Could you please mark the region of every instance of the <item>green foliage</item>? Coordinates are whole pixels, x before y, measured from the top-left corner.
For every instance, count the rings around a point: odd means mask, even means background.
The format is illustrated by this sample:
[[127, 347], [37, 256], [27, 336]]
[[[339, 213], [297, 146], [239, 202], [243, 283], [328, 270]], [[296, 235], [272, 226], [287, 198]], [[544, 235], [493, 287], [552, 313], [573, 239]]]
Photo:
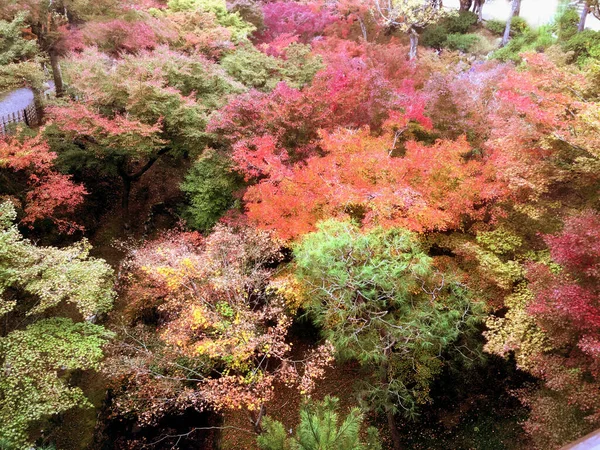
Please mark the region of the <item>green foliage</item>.
[[367, 369], [371, 380], [366, 391], [372, 406], [384, 409], [401, 410], [411, 416], [418, 405], [429, 402], [429, 385], [442, 368], [441, 353], [446, 350], [462, 335], [467, 334], [480, 319], [481, 305], [471, 302], [466, 287], [434, 269], [433, 260], [423, 252], [414, 234], [402, 229], [376, 229], [364, 234], [353, 224], [331, 220], [320, 224], [317, 232], [305, 236], [295, 250], [298, 277], [312, 293], [309, 312], [342, 357], [356, 359]]
[[230, 76], [247, 86], [259, 89], [271, 90], [281, 79], [279, 73], [278, 63], [277, 59], [257, 50], [253, 45], [248, 45], [239, 48], [234, 52], [227, 55], [221, 61], [221, 65]]
[[519, 16], [517, 16], [512, 18], [511, 25], [511, 36], [518, 36], [523, 34], [531, 30], [525, 19]]
[[499, 20], [490, 20], [485, 22], [485, 28], [486, 28], [492, 33], [499, 36], [502, 36], [505, 30], [506, 24], [507, 23]]
[[569, 7], [557, 15], [554, 25], [555, 30], [558, 36], [559, 41], [566, 41], [575, 35], [578, 31], [578, 26], [580, 19], [579, 14], [576, 9]]
[[189, 204], [185, 209], [184, 216], [187, 222], [192, 228], [204, 231], [208, 231], [228, 209], [235, 206], [236, 200], [233, 193], [243, 187], [243, 178], [232, 171], [232, 165], [229, 159], [215, 151], [208, 151], [198, 159], [182, 183], [181, 188], [188, 196]]
[[[511, 30], [510, 34], [513, 38], [521, 35], [529, 31], [532, 31], [528, 24], [522, 17], [517, 16], [512, 18], [511, 25]], [[485, 22], [485, 27], [492, 33], [498, 36], [502, 36], [504, 34], [506, 26], [506, 22], [498, 20], [490, 20]]]
[[33, 60], [19, 63], [0, 64], [0, 91], [26, 86], [30, 87], [36, 91], [40, 92], [47, 77], [44, 73], [39, 60]]
[[0, 294], [9, 287], [20, 288], [29, 294], [36, 296], [38, 302], [27, 314], [39, 314], [62, 302], [73, 303], [85, 317], [106, 312], [111, 309], [114, 298], [112, 287], [112, 269], [102, 260], [89, 257], [90, 246], [86, 241], [60, 249], [52, 247], [37, 247], [22, 238], [16, 227], [9, 222], [15, 219], [14, 208], [11, 203], [5, 202], [0, 207], [0, 278]]
[[445, 42], [448, 35], [448, 31], [444, 26], [440, 25], [433, 25], [425, 29], [422, 35], [422, 43], [426, 46], [434, 48], [439, 49], [443, 47]]
[[491, 57], [504, 61], [513, 61], [517, 63], [521, 61], [521, 53], [530, 51], [539, 52], [543, 51], [552, 45], [556, 42], [556, 38], [552, 34], [551, 26], [542, 26], [536, 29], [529, 29], [523, 33], [511, 39], [507, 45], [497, 50]]
[[81, 389], [69, 386], [67, 380], [68, 372], [75, 370], [97, 369], [103, 355], [101, 349], [111, 336], [103, 327], [88, 323], [75, 323], [65, 318], [52, 318], [38, 321], [25, 329], [14, 331], [4, 338], [0, 338], [0, 358], [3, 368], [3, 376], [0, 380], [0, 440], [16, 448], [30, 448], [27, 443], [29, 426], [35, 422], [74, 407], [83, 407], [90, 406]]
[[23, 61], [32, 58], [37, 52], [37, 46], [35, 40], [25, 40], [22, 35], [22, 31], [26, 26], [26, 13], [20, 13], [10, 22], [0, 20], [0, 65], [4, 65]]
[[[104, 261], [88, 257], [89, 246], [86, 242], [64, 248], [38, 247], [22, 237], [13, 222], [17, 216], [12, 203], [5, 202], [0, 205], [0, 316], [6, 316], [7, 334], [0, 338], [0, 365], [4, 374], [0, 379], [0, 440], [15, 448], [27, 448], [28, 428], [41, 419], [77, 406], [86, 406], [87, 402], [80, 389], [69, 386], [67, 376], [71, 370], [96, 368], [102, 356], [101, 348], [110, 336], [102, 327], [88, 323], [76, 323], [66, 318], [40, 318], [42, 313], [48, 313], [60, 303], [73, 303], [82, 315], [91, 316], [108, 311], [114, 299], [112, 269]], [[13, 323], [30, 323], [25, 329], [9, 327]]]
[[478, 19], [477, 14], [469, 11], [462, 11], [458, 14], [454, 15], [450, 15], [442, 21], [444, 26], [449, 33], [453, 33], [462, 34], [466, 33], [476, 24]]
[[477, 15], [468, 11], [463, 11], [456, 15], [451, 15], [443, 19], [439, 22], [426, 28], [422, 36], [422, 40], [423, 44], [430, 47], [439, 49], [444, 47], [453, 50], [458, 50], [467, 51], [476, 41], [473, 34], [466, 38], [461, 38], [461, 35], [467, 33], [477, 22]]
[[360, 440], [360, 431], [364, 418], [359, 408], [352, 408], [345, 420], [339, 425], [338, 403], [339, 399], [328, 396], [321, 402], [307, 402], [302, 408], [300, 414], [300, 421], [294, 437], [289, 437], [281, 423], [268, 417], [264, 419], [264, 433], [257, 438], [258, 445], [263, 450], [364, 450], [368, 449], [379, 450], [381, 447], [379, 443], [376, 429], [370, 427], [367, 431], [368, 436], [366, 444]]
[[204, 11], [213, 13], [217, 19], [218, 23], [223, 26], [229, 28], [232, 32], [232, 36], [236, 42], [244, 39], [256, 29], [254, 25], [243, 20], [241, 16], [237, 12], [231, 13], [227, 10], [226, 4], [224, 0], [169, 0], [167, 3], [168, 8], [173, 12], [190, 11], [200, 9]]
[[458, 50], [464, 52], [468, 52], [480, 41], [480, 37], [476, 34], [452, 34], [448, 35], [444, 44], [445, 47], [451, 50]]
[[221, 65], [231, 77], [247, 86], [264, 90], [272, 90], [279, 82], [284, 81], [292, 87], [299, 88], [311, 82], [316, 72], [323, 67], [320, 57], [312, 55], [309, 45], [294, 43], [287, 46], [285, 59], [276, 58], [265, 54], [251, 45], [240, 47], [234, 52], [224, 57], [221, 61]]
[[591, 60], [600, 60], [600, 32], [591, 30], [583, 30], [585, 31], [573, 35], [572, 37], [562, 44], [563, 49], [568, 52], [573, 52], [572, 60], [578, 64], [583, 66]]

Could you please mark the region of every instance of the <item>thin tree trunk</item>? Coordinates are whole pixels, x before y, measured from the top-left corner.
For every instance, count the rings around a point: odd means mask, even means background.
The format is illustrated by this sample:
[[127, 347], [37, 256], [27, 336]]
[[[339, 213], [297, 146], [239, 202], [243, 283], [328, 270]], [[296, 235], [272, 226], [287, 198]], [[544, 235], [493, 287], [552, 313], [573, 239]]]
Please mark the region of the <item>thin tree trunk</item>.
[[586, 22], [586, 19], [589, 13], [589, 5], [587, 0], [584, 2], [578, 26], [578, 32], [580, 32], [584, 31]]
[[413, 61], [416, 60], [417, 56], [418, 37], [418, 33], [413, 29], [411, 27], [410, 34], [410, 43], [409, 60]]
[[122, 216], [123, 226], [125, 230], [129, 230], [130, 226], [129, 221], [129, 202], [131, 190], [131, 186], [132, 182], [130, 178], [125, 174], [121, 176], [123, 184], [122, 202]]
[[47, 53], [49, 53], [49, 57], [51, 65], [55, 87], [55, 91], [56, 97], [62, 97], [64, 93], [64, 88], [62, 74], [58, 57], [57, 53], [52, 49]]
[[252, 414], [251, 413], [251, 418], [250, 420], [254, 429], [254, 431], [258, 434], [262, 433], [263, 429], [262, 428], [262, 419], [264, 416], [266, 409], [263, 403], [261, 405], [256, 415]]
[[124, 162], [116, 169], [123, 182], [122, 213], [123, 225], [126, 230], [130, 229], [129, 216], [129, 202], [132, 184], [140, 179], [154, 164], [161, 156], [169, 152], [172, 149], [169, 147], [163, 147], [153, 156], [136, 172], [132, 174], [129, 174], [126, 169], [127, 164]]
[[388, 426], [392, 439], [393, 446], [394, 450], [402, 450], [402, 445], [400, 433], [399, 433], [394, 413], [390, 408], [386, 413], [387, 418]]
[[480, 23], [483, 21], [483, 5], [485, 4], [485, 0], [477, 0], [477, 4], [476, 2], [477, 8], [477, 15], [478, 17], [477, 22]]
[[459, 10], [462, 11], [469, 11], [469, 8], [470, 10], [472, 4], [472, 0], [460, 0], [460, 5]]
[[513, 0], [511, 11], [511, 13], [507, 21], [505, 30], [501, 45], [501, 46], [505, 46], [508, 42], [510, 37], [511, 25], [513, 17], [517, 15], [518, 14], [516, 14], [520, 7], [520, 0]]

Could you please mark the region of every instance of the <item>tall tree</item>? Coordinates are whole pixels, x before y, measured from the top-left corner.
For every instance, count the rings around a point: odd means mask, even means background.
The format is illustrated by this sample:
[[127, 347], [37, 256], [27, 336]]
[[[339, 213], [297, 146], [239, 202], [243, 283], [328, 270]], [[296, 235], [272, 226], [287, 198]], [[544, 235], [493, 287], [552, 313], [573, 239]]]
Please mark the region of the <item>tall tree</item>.
[[[104, 261], [89, 257], [90, 245], [83, 242], [64, 248], [38, 247], [22, 237], [13, 223], [16, 214], [11, 202], [0, 203], [0, 315], [3, 319], [0, 326], [0, 366], [3, 374], [0, 380], [0, 442], [10, 448], [29, 448], [29, 432], [44, 419], [74, 407], [90, 406], [82, 390], [69, 384], [69, 374], [75, 370], [97, 369], [103, 355], [102, 348], [111, 335], [102, 327], [91, 323], [97, 314], [104, 313], [111, 309], [114, 297], [112, 270]], [[51, 317], [57, 306], [68, 304], [75, 306], [75, 313], [88, 320], [75, 322], [69, 317]]]
[[371, 406], [386, 413], [396, 450], [401, 448], [394, 415], [399, 412], [413, 417], [418, 407], [431, 401], [429, 394], [430, 384], [443, 367], [442, 354], [452, 348], [461, 337], [473, 331], [473, 326], [481, 319], [481, 306], [471, 300], [467, 288], [450, 275], [439, 272], [431, 259], [422, 251], [415, 235], [403, 229], [384, 230], [379, 228], [364, 234], [354, 224], [330, 220], [320, 224], [317, 232], [305, 236], [294, 250], [297, 268], [296, 275], [311, 293], [308, 309], [310, 314], [336, 348], [339, 357], [357, 360], [365, 369], [365, 382], [364, 397]]

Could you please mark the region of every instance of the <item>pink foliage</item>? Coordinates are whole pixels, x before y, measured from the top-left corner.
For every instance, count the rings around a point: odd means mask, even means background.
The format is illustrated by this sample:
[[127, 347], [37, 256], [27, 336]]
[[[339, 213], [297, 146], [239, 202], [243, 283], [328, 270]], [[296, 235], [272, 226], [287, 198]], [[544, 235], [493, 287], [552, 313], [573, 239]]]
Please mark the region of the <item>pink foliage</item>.
[[148, 23], [140, 21], [130, 22], [119, 19], [114, 19], [106, 22], [90, 22], [85, 25], [81, 32], [85, 44], [90, 45], [95, 45], [101, 50], [113, 55], [124, 53], [136, 53], [143, 50], [152, 50], [163, 40]]
[[282, 35], [287, 35], [289, 36], [298, 35], [302, 42], [306, 43], [316, 36], [323, 34], [326, 28], [338, 19], [337, 15], [330, 8], [313, 3], [307, 4], [303, 4], [295, 2], [274, 2], [263, 5], [264, 22], [266, 29], [258, 35], [258, 42], [270, 42]]
[[38, 220], [45, 219], [50, 219], [57, 225], [60, 231], [70, 233], [83, 228], [72, 221], [63, 218], [62, 216], [73, 214], [77, 206], [81, 204], [87, 192], [82, 185], [74, 183], [69, 175], [64, 175], [54, 171], [53, 162], [56, 158], [56, 154], [51, 152], [47, 143], [38, 137], [26, 139], [22, 142], [15, 139], [0, 139], [0, 167], [6, 167], [14, 171], [25, 173], [28, 177], [28, 183], [29, 189], [26, 194], [25, 215], [22, 222], [31, 226]]

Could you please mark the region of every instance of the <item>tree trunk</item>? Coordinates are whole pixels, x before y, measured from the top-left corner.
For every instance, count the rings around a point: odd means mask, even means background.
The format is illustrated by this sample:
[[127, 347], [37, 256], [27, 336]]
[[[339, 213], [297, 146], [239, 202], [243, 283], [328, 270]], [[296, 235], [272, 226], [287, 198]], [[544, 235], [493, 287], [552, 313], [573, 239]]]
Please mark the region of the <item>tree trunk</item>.
[[253, 427], [255, 432], [259, 434], [263, 432], [262, 425], [262, 418], [264, 417], [265, 411], [265, 407], [262, 403], [258, 411], [255, 415], [251, 413], [250, 418]]
[[584, 31], [586, 22], [586, 19], [589, 13], [589, 5], [588, 1], [585, 1], [583, 5], [583, 6], [578, 27], [578, 32], [580, 32]]
[[62, 97], [64, 93], [64, 89], [61, 69], [57, 53], [52, 49], [48, 51], [55, 85], [55, 91], [56, 97]]
[[510, 37], [511, 25], [512, 20], [514, 16], [518, 15], [517, 12], [520, 8], [520, 5], [521, 1], [519, 0], [513, 0], [511, 11], [511, 13], [507, 21], [505, 30], [503, 38], [501, 44], [501, 46], [505, 46], [508, 42]]
[[394, 413], [390, 408], [386, 413], [388, 425], [389, 430], [392, 438], [393, 446], [394, 450], [402, 450], [402, 445], [400, 433], [398, 431], [397, 425]]
[[476, 12], [478, 17], [477, 22], [480, 23], [483, 21], [483, 6], [485, 2], [485, 0], [476, 0], [475, 7], [476, 5], [476, 8], [474, 12]]
[[472, 4], [472, 0], [460, 0], [460, 5], [459, 10], [462, 11], [469, 11], [469, 8], [470, 10]]
[[131, 190], [131, 186], [132, 182], [129, 176], [122, 174], [121, 176], [123, 184], [122, 203], [121, 201], [122, 211], [122, 216], [123, 226], [125, 230], [130, 230], [129, 217], [129, 202]]
[[416, 60], [417, 56], [418, 37], [418, 33], [413, 29], [411, 27], [410, 34], [410, 43], [409, 60], [413, 61]]

